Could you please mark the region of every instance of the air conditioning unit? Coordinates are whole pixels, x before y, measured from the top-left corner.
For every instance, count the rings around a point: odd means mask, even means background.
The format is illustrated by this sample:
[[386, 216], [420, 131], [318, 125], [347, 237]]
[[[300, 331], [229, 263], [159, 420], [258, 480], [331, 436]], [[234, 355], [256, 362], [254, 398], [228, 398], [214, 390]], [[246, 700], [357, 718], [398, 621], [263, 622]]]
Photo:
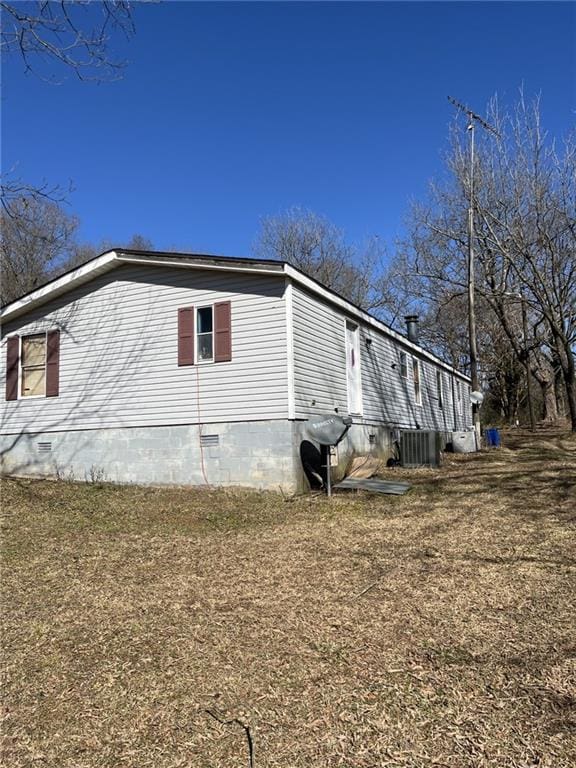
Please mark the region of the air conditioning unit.
[[400, 451], [401, 465], [410, 468], [425, 466], [437, 467], [440, 463], [440, 434], [434, 431], [412, 430], [402, 430], [400, 438]]

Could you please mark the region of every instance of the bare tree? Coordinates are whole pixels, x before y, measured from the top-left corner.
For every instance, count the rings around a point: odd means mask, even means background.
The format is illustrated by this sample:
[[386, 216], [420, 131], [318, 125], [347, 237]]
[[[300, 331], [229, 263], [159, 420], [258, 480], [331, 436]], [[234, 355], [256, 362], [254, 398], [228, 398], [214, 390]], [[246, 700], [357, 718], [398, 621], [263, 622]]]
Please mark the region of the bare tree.
[[[486, 137], [481, 141], [476, 155], [474, 204], [475, 210], [476, 291], [479, 297], [496, 317], [519, 361], [527, 365], [543, 390], [550, 419], [554, 414], [554, 374], [549, 360], [554, 356], [561, 368], [573, 427], [576, 431], [576, 389], [573, 348], [576, 341], [576, 148], [574, 136], [568, 137], [561, 151], [541, 130], [538, 101], [527, 106], [522, 96], [512, 114], [501, 114], [497, 100], [492, 100], [488, 110], [489, 121], [498, 128], [501, 139]], [[452, 177], [447, 183], [433, 185], [428, 203], [414, 206], [410, 218], [410, 235], [403, 245], [396, 270], [403, 272], [408, 283], [419, 283], [422, 300], [436, 304], [445, 293], [463, 294], [466, 289], [466, 219], [470, 180], [469, 157], [460, 131], [454, 130], [452, 148], [446, 160]], [[527, 313], [528, 327], [525, 334], [518, 320], [520, 307]]]
[[62, 207], [46, 198], [30, 195], [12, 201], [10, 210], [0, 210], [0, 302], [4, 305], [39, 287], [63, 273], [88, 261], [101, 253], [114, 247], [124, 247], [136, 250], [153, 250], [153, 241], [136, 232], [125, 244], [104, 240], [98, 245], [77, 242], [78, 218], [67, 213]]
[[[576, 148], [574, 133], [568, 137], [561, 149], [547, 137], [541, 126], [538, 100], [527, 105], [522, 96], [512, 115], [500, 116], [496, 100], [490, 106], [492, 115], [501, 122], [505, 138], [493, 152], [486, 148], [480, 158], [480, 173], [482, 180], [477, 203], [479, 244], [484, 257], [482, 263], [488, 296], [503, 325], [507, 327], [505, 310], [506, 298], [516, 295], [532, 317], [531, 343], [526, 338], [517, 353], [521, 359], [530, 354], [530, 347], [545, 348], [557, 359], [563, 374], [573, 431], [576, 431], [576, 374], [573, 348], [576, 342]], [[519, 336], [507, 331], [511, 341]]]
[[154, 249], [153, 241], [141, 234], [135, 232], [127, 242], [119, 242], [108, 239], [103, 239], [96, 245], [88, 243], [75, 243], [71, 250], [70, 257], [60, 265], [58, 273], [64, 272], [81, 265], [103, 253], [114, 248], [123, 247], [127, 249], [143, 251], [149, 251]]
[[74, 252], [76, 231], [78, 222], [76, 218], [67, 214], [57, 203], [31, 195], [12, 201], [10, 212], [3, 209], [0, 213], [1, 232], [0, 237], [0, 264], [1, 272], [0, 295], [2, 305], [10, 302], [41, 285], [53, 276], [58, 267], [68, 261]]
[[490, 417], [502, 420], [511, 425], [515, 424], [518, 417], [522, 401], [525, 397], [526, 389], [524, 385], [524, 369], [497, 321], [494, 321], [489, 339], [489, 342], [481, 346], [485, 362], [485, 368], [490, 372], [486, 378], [486, 398], [483, 407], [486, 414]]
[[126, 243], [116, 244], [119, 247], [123, 247], [127, 249], [141, 251], [149, 251], [154, 250], [154, 245], [151, 239], [140, 233], [134, 233]]
[[254, 253], [261, 258], [279, 259], [296, 267], [365, 310], [373, 310], [380, 306], [381, 301], [377, 288], [382, 256], [382, 250], [377, 238], [373, 238], [360, 248], [347, 243], [341, 230], [324, 217], [305, 209], [294, 207], [276, 216], [267, 217], [262, 220], [260, 232], [254, 245]]

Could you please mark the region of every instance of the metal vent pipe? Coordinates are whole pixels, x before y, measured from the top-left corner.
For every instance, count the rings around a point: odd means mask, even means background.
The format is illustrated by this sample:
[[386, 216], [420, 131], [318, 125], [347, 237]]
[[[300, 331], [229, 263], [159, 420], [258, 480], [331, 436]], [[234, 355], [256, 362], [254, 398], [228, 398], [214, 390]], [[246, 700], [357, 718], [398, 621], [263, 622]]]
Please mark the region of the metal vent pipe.
[[408, 339], [412, 342], [418, 344], [419, 342], [419, 338], [418, 327], [419, 319], [418, 315], [408, 315], [403, 319], [405, 319]]

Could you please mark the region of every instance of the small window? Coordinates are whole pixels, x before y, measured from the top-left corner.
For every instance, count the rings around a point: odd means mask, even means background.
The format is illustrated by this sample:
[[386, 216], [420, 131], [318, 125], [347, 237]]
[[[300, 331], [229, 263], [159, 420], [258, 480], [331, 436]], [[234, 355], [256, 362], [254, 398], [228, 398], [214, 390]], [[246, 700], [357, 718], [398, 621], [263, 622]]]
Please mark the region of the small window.
[[21, 397], [45, 396], [46, 391], [46, 334], [39, 334], [22, 338], [21, 363]]
[[420, 363], [416, 358], [412, 358], [413, 377], [414, 385], [414, 391], [415, 403], [420, 406], [422, 403], [421, 382], [420, 377]]
[[197, 362], [206, 362], [213, 361], [214, 357], [213, 351], [214, 345], [213, 322], [213, 308], [211, 307], [201, 307], [197, 309], [197, 320], [196, 324], [197, 334]]
[[408, 377], [408, 371], [407, 354], [404, 352], [400, 352], [400, 372], [402, 378], [407, 379]]
[[457, 411], [459, 415], [461, 412], [461, 397], [462, 399], [460, 382], [456, 380], [456, 389], [457, 407]]
[[442, 375], [441, 371], [436, 370], [436, 381], [437, 391], [438, 405], [440, 409], [443, 409], [443, 384]]

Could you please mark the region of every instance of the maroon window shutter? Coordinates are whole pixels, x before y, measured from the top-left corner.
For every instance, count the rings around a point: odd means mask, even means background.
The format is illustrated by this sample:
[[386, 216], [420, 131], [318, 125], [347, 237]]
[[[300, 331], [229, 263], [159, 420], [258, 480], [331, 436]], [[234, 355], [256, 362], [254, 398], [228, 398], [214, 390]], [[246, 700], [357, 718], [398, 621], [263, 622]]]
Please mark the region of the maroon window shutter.
[[18, 396], [19, 350], [20, 340], [18, 336], [12, 336], [7, 339], [6, 375], [6, 400], [17, 400]]
[[222, 302], [214, 305], [215, 352], [214, 357], [215, 362], [223, 362], [232, 360], [231, 329], [231, 306], [230, 302]]
[[46, 374], [46, 397], [57, 397], [59, 394], [59, 372], [60, 350], [60, 330], [56, 330], [47, 332]]
[[194, 307], [178, 308], [178, 366], [194, 365]]

